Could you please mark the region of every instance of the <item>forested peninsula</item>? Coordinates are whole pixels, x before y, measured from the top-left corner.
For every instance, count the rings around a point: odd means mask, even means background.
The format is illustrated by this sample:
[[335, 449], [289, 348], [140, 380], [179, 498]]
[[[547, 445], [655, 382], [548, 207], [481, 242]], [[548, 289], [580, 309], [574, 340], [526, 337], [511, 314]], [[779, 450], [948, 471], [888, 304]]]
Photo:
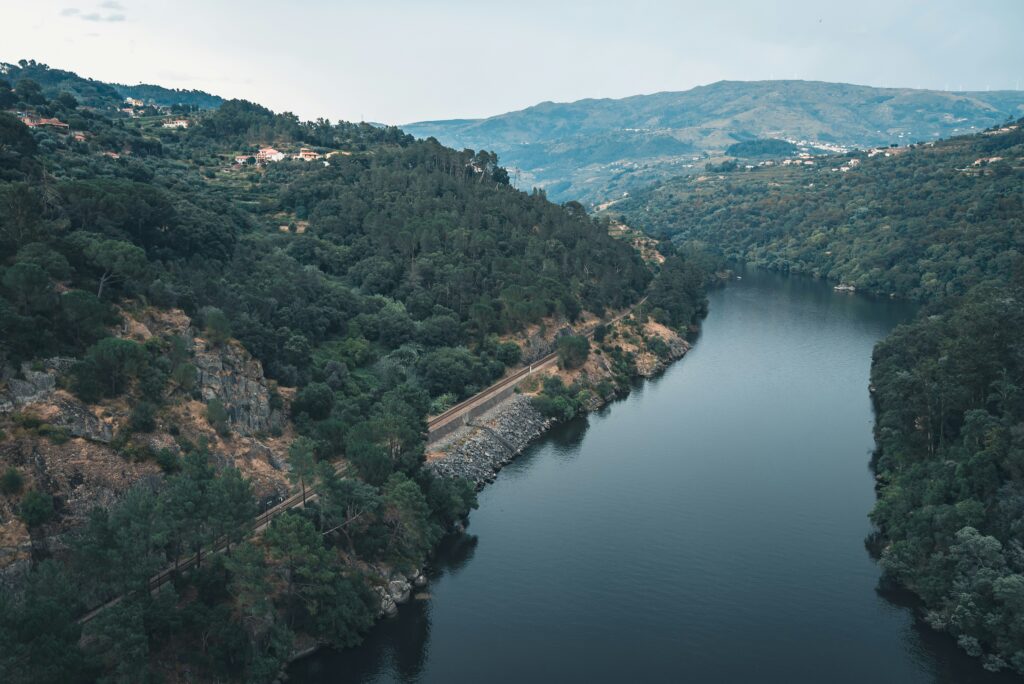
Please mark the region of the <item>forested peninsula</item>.
[[[0, 526], [4, 585], [0, 598], [0, 679], [10, 682], [143, 681], [181, 676], [220, 681], [272, 681], [295, 652], [320, 644], [348, 647], [377, 619], [391, 572], [415, 578], [437, 542], [476, 506], [474, 487], [466, 480], [436, 476], [423, 466], [427, 419], [527, 362], [520, 341], [525, 330], [603, 319], [649, 298], [634, 316], [686, 333], [703, 313], [707, 262], [666, 245], [646, 263], [628, 241], [615, 239], [577, 203], [553, 204], [541, 193], [515, 190], [492, 152], [450, 149], [387, 127], [299, 118], [249, 102], [152, 87], [116, 87], [25, 61], [5, 66], [0, 81]], [[590, 386], [552, 383], [536, 402], [552, 417], [566, 418], [585, 408]], [[250, 535], [253, 517], [298, 492], [305, 504], [276, 517], [259, 535]], [[591, 343], [572, 334], [558, 346], [567, 367], [587, 359]], [[599, 342], [624, 370], [634, 354], [602, 335]], [[151, 594], [148, 578], [171, 567], [171, 584]], [[196, 556], [217, 542], [223, 552]], [[197, 567], [174, 572], [188, 558]]]
[[728, 257], [779, 270], [825, 277], [840, 286], [883, 296], [911, 298], [921, 303], [921, 315], [876, 346], [870, 382], [876, 410], [874, 465], [879, 499], [870, 516], [878, 530], [870, 545], [880, 547], [884, 572], [923, 598], [927, 623], [954, 636], [965, 651], [981, 658], [986, 669], [1024, 671], [1024, 548], [1021, 537], [1024, 508], [1024, 167], [1024, 120], [1010, 121], [975, 135], [900, 148], [880, 148], [797, 164], [712, 171], [652, 188], [612, 207], [631, 224], [683, 244], [701, 245]]

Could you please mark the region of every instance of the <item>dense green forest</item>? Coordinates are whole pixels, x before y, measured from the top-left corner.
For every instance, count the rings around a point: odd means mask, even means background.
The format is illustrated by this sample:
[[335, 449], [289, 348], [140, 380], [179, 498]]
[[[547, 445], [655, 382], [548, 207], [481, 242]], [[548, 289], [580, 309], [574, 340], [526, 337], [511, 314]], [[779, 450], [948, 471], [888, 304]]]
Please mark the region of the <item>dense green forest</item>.
[[1024, 154], [1024, 120], [979, 134], [920, 146], [818, 160], [817, 165], [737, 171], [696, 179], [679, 179], [618, 204], [631, 224], [762, 266], [823, 277], [878, 294], [912, 298], [922, 302], [922, 315], [881, 342], [875, 350], [871, 379], [877, 416], [875, 465], [879, 497], [872, 514], [884, 571], [924, 599], [928, 624], [952, 634], [967, 652], [982, 657], [985, 668], [1024, 671], [1024, 552], [1020, 541], [1024, 516]]
[[[574, 322], [585, 310], [601, 314], [638, 301], [653, 277], [628, 243], [616, 241], [575, 202], [560, 206], [513, 188], [493, 153], [449, 150], [433, 140], [418, 141], [394, 128], [298, 119], [237, 99], [191, 117], [189, 128], [163, 128], [164, 116], [148, 108], [133, 118], [117, 110], [121, 96], [104, 85], [26, 63], [47, 76], [44, 84], [21, 74], [13, 86], [0, 78], [0, 161], [0, 365], [13, 369], [57, 355], [77, 359], [59, 381], [86, 403], [127, 399], [133, 407], [130, 423], [112, 443], [128, 459], [155, 459], [166, 475], [141, 482], [113, 506], [96, 509], [85, 528], [69, 535], [67, 558], [38, 560], [20, 594], [0, 593], [0, 678], [8, 682], [149, 681], [156, 665], [193, 667], [221, 680], [271, 681], [301, 635], [340, 646], [351, 645], [376, 616], [379, 600], [361, 579], [365, 562], [406, 569], [419, 567], [442, 533], [475, 506], [475, 494], [466, 481], [437, 479], [423, 469], [425, 417], [482, 388], [519, 362], [519, 347], [498, 337], [551, 316]], [[195, 374], [181, 340], [155, 338], [144, 344], [112, 335], [128, 312], [148, 307], [183, 309], [212, 345], [240, 341], [282, 387], [295, 388], [290, 417], [298, 436], [289, 448], [290, 477], [297, 488], [317, 484], [320, 497], [300, 510], [279, 516], [257, 543], [243, 538], [256, 507], [250, 483], [202, 443], [178, 439], [183, 455], [141, 448], [133, 438], [152, 429], [154, 417], [189, 397]], [[61, 516], [59, 503], [39, 486], [25, 492], [22, 474], [11, 468], [0, 483], [31, 531]], [[147, 577], [220, 538], [235, 542], [229, 553], [215, 555], [154, 596], [145, 589]], [[308, 147], [324, 158], [253, 165], [252, 155], [268, 144], [290, 153]], [[15, 415], [7, 429], [67, 439], [29, 415]], [[83, 626], [75, 621], [86, 609], [121, 594], [126, 598]], [[223, 407], [211, 400], [205, 410], [210, 424], [227, 430]], [[27, 127], [20, 115], [68, 124]], [[652, 293], [662, 299], [673, 285], [665, 282]]]
[[1021, 190], [1024, 131], [1020, 126], [1006, 132], [960, 138], [873, 154], [864, 152], [818, 160], [814, 166], [780, 166], [678, 179], [634, 195], [614, 206], [632, 226], [680, 241], [701, 241], [728, 257], [765, 267], [827, 278], [877, 294], [925, 300], [961, 295], [984, 281], [1005, 282], [1019, 266], [1024, 247], [1024, 195]]
[[871, 515], [883, 535], [884, 549], [880, 560], [885, 571], [925, 599], [928, 624], [953, 634], [968, 653], [983, 657], [984, 667], [995, 670], [1009, 667], [1024, 674], [1024, 549], [1021, 536], [1024, 517], [1024, 288], [1019, 277], [1016, 285], [981, 287], [971, 292], [957, 307], [934, 309], [911, 324], [899, 328], [875, 349], [872, 377], [877, 414], [875, 469], [879, 479], [879, 499]]
[[777, 156], [791, 155], [796, 153], [798, 149], [796, 145], [785, 140], [767, 138], [744, 141], [735, 143], [726, 148], [725, 154], [729, 156], [738, 157]]

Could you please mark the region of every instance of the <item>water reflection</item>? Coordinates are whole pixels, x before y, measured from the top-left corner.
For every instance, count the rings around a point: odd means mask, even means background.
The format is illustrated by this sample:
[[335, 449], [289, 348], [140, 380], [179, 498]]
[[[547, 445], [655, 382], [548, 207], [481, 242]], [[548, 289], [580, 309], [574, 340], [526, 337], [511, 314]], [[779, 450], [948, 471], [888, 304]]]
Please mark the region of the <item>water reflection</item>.
[[425, 589], [415, 592], [412, 600], [400, 607], [400, 619], [382, 620], [371, 629], [361, 646], [343, 651], [323, 650], [294, 664], [290, 669], [290, 675], [295, 681], [324, 682], [375, 681], [384, 673], [400, 682], [417, 682], [424, 669], [428, 657], [430, 637], [430, 587], [447, 575], [455, 576], [471, 562], [480, 541], [476, 535], [461, 533], [449, 535], [442, 540], [426, 571], [431, 581]]
[[1021, 680], [1008, 672], [996, 673], [988, 672], [979, 666], [979, 660], [970, 656], [957, 646], [952, 636], [931, 629], [923, 619], [923, 605], [919, 598], [911, 592], [883, 577], [876, 588], [876, 594], [887, 604], [914, 614], [914, 619], [902, 637], [907, 650], [923, 669], [930, 670], [935, 684], [1019, 684]]
[[742, 282], [712, 293], [711, 313], [698, 344], [685, 361], [600, 413], [564, 424], [510, 465], [483, 494], [469, 534], [445, 539], [430, 569], [432, 598], [402, 606], [398, 618], [380, 623], [357, 650], [320, 654], [291, 668], [292, 682], [588, 681], [849, 682], [877, 681], [922, 684], [1002, 684], [1014, 678], [991, 674], [916, 617], [914, 597], [880, 583], [867, 513], [876, 498], [867, 465], [873, 440], [867, 382], [872, 345], [913, 312], [897, 303], [840, 295], [821, 282], [745, 271]]

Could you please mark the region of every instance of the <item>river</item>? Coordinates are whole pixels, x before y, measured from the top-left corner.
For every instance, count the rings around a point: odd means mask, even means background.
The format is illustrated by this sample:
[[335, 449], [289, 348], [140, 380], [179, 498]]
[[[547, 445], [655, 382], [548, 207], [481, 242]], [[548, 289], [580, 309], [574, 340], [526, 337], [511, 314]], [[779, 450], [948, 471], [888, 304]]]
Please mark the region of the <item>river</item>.
[[879, 569], [864, 547], [875, 492], [868, 464], [873, 441], [868, 381], [872, 345], [913, 313], [906, 304], [835, 293], [823, 282], [751, 270], [711, 296], [710, 312], [694, 350], [658, 379], [643, 383], [626, 399], [556, 429], [511, 464], [482, 492], [467, 535], [446, 541], [435, 560], [428, 598], [402, 606], [400, 616], [375, 626], [361, 647], [340, 653], [325, 651], [292, 666], [292, 682], [871, 682], [985, 684], [1017, 680], [990, 674], [954, 647], [952, 640], [921, 627], [903, 593], [879, 588]]

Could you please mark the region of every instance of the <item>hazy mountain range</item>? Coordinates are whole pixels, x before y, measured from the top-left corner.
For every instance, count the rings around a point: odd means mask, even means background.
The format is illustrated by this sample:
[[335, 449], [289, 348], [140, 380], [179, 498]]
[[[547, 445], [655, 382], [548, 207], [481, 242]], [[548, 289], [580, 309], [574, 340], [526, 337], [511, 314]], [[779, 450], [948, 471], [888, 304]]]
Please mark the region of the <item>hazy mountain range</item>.
[[418, 122], [401, 127], [419, 137], [433, 136], [446, 145], [458, 148], [484, 148], [497, 152], [519, 187], [544, 186], [552, 199], [596, 203], [621, 196], [624, 191], [672, 176], [703, 169], [707, 156], [720, 156], [733, 143], [764, 138], [804, 140], [842, 147], [860, 147], [931, 140], [978, 130], [1024, 114], [1024, 91], [956, 92], [874, 87], [810, 81], [719, 82], [680, 92], [667, 92], [616, 99], [587, 99], [569, 103], [546, 102], [521, 110], [487, 118]]

